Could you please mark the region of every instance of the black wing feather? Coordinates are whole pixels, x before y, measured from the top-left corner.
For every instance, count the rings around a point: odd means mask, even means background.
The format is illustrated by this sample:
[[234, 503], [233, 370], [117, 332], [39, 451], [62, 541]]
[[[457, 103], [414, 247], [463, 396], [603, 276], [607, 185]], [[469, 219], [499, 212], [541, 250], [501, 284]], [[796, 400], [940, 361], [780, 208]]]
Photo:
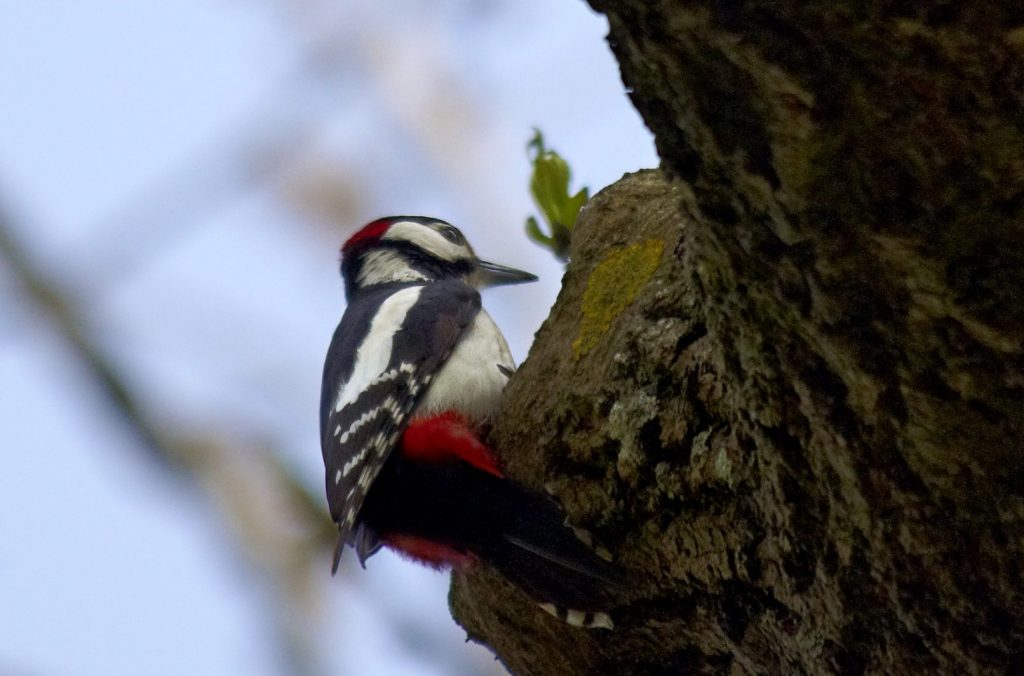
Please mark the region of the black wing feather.
[[330, 511], [340, 530], [333, 566], [336, 570], [343, 546], [349, 540], [368, 492], [432, 380], [480, 309], [480, 293], [460, 281], [447, 280], [423, 285], [418, 298], [406, 315], [398, 332], [393, 335], [392, 358], [382, 373], [349, 404], [335, 412], [335, 399], [355, 368], [356, 350], [369, 332], [373, 317], [382, 300], [381, 293], [391, 296], [398, 291], [418, 285], [388, 285], [390, 289], [374, 290], [350, 303], [334, 336], [326, 361], [321, 402], [321, 439], [326, 471], [326, 486]]

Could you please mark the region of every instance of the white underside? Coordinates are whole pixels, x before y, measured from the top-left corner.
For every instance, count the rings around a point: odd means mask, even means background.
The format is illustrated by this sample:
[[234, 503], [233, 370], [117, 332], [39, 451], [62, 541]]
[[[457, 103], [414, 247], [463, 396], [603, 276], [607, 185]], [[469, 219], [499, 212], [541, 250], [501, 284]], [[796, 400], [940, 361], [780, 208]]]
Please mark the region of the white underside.
[[417, 410], [417, 414], [435, 413], [455, 409], [478, 423], [485, 421], [495, 413], [508, 378], [499, 368], [499, 364], [510, 372], [515, 368], [508, 344], [488, 313], [481, 309], [447, 361], [438, 373]]

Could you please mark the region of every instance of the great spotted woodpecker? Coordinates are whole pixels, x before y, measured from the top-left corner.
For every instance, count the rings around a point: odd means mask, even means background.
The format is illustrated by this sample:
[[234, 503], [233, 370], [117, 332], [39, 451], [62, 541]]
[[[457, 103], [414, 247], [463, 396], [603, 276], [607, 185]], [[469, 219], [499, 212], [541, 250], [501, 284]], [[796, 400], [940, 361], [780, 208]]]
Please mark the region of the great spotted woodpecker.
[[335, 572], [345, 543], [353, 545], [361, 565], [383, 545], [435, 568], [469, 566], [479, 561], [491, 565], [551, 613], [576, 626], [611, 628], [604, 591], [620, 579], [617, 570], [586, 543], [586, 533], [568, 528], [552, 499], [506, 478], [478, 431], [491, 419], [514, 364], [504, 336], [481, 305], [478, 287], [536, 281], [533, 274], [480, 260], [458, 229], [441, 220], [402, 216], [375, 220], [350, 237], [342, 248], [341, 270], [348, 304], [330, 345], [323, 374], [320, 416], [321, 440], [330, 513], [340, 529], [333, 565]]

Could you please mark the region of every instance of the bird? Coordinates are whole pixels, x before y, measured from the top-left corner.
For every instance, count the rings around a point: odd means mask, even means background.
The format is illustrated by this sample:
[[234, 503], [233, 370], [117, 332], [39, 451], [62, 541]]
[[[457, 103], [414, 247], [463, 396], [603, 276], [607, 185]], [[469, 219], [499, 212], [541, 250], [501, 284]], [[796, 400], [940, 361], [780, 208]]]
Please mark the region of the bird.
[[479, 259], [459, 228], [443, 220], [419, 216], [394, 216], [373, 220], [350, 236], [342, 246], [340, 268], [347, 305], [331, 340], [324, 365], [320, 407], [320, 427], [328, 506], [340, 532], [331, 571], [336, 573], [344, 547], [352, 546], [361, 566], [383, 546], [417, 562], [439, 569], [464, 569], [481, 564], [491, 566], [548, 612], [576, 627], [612, 629], [607, 596], [623, 579], [606, 550], [594, 547], [588, 532], [570, 527], [554, 498], [504, 476], [497, 456], [484, 440], [481, 432], [491, 424], [515, 364], [504, 335], [481, 304], [480, 288], [536, 281], [534, 274]]

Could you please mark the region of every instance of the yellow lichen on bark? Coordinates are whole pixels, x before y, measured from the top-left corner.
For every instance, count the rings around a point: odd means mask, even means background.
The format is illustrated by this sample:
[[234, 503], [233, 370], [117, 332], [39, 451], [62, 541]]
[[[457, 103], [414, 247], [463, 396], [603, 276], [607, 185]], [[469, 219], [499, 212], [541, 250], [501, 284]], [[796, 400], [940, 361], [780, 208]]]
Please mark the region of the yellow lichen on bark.
[[665, 243], [654, 238], [646, 241], [614, 250], [598, 264], [588, 278], [587, 287], [582, 300], [582, 317], [579, 334], [573, 344], [574, 355], [577, 360], [593, 348], [608, 329], [615, 318], [632, 303], [636, 296], [653, 275], [659, 264]]

